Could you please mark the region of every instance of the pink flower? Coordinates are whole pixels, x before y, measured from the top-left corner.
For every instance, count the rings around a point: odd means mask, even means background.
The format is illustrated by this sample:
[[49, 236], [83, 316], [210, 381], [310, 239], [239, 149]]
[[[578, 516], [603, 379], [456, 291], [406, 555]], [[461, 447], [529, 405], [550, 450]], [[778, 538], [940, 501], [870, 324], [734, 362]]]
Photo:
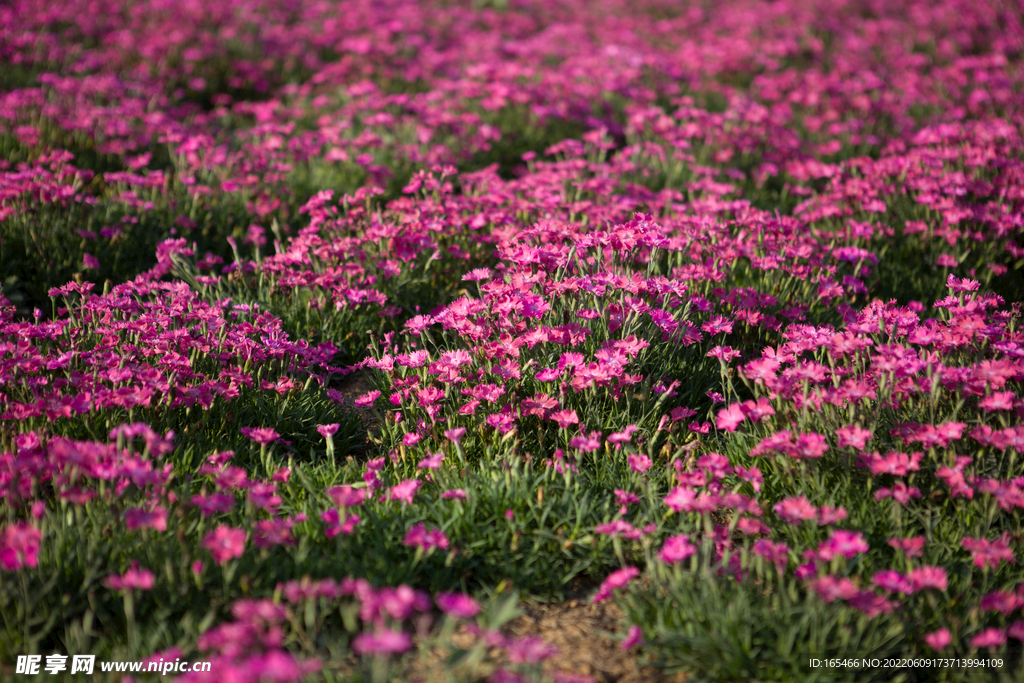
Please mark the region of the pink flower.
[[859, 425], [852, 425], [847, 427], [843, 427], [836, 430], [837, 435], [840, 437], [838, 447], [851, 447], [857, 450], [864, 450], [868, 439], [872, 438], [872, 434], [869, 430], [861, 428]]
[[913, 587], [910, 580], [894, 570], [886, 570], [874, 574], [872, 581], [875, 585], [885, 590], [907, 594], [913, 592]]
[[888, 452], [884, 458], [877, 453], [861, 455], [861, 459], [868, 467], [872, 474], [890, 474], [896, 476], [904, 476], [910, 472], [920, 470], [919, 463], [923, 456], [923, 452], [915, 452], [909, 455], [898, 452]]
[[558, 650], [541, 639], [528, 637], [514, 640], [506, 644], [506, 652], [512, 664], [536, 664], [557, 654]]
[[736, 403], [726, 408], [719, 411], [717, 415], [716, 428], [730, 432], [735, 432], [739, 424], [746, 419], [745, 415], [740, 404]]
[[83, 255], [83, 264], [85, 268], [96, 270], [100, 268], [100, 261], [94, 256], [85, 252]]
[[637, 426], [634, 424], [629, 424], [623, 431], [610, 434], [607, 439], [607, 442], [618, 445], [622, 443], [631, 441], [632, 434], [637, 430]]
[[832, 602], [837, 599], [848, 600], [852, 598], [858, 593], [858, 589], [849, 578], [828, 575], [811, 580], [810, 586], [824, 602]]
[[895, 604], [891, 602], [884, 597], [868, 590], [860, 591], [847, 601], [850, 605], [870, 618], [873, 618], [883, 613], [887, 614], [892, 612], [895, 608]]
[[1024, 597], [1008, 591], [992, 591], [984, 596], [979, 605], [982, 611], [997, 611], [1007, 617], [1018, 608], [1024, 605]]
[[817, 514], [817, 510], [804, 496], [799, 496], [785, 499], [773, 507], [774, 511], [785, 521], [791, 524], [799, 524], [804, 520], [816, 519]]
[[36, 567], [38, 563], [38, 556], [41, 540], [41, 532], [35, 527], [28, 523], [15, 523], [6, 527], [0, 540], [0, 564], [6, 571], [16, 571], [24, 566], [31, 567]]
[[441, 497], [444, 499], [458, 499], [463, 500], [467, 498], [467, 495], [462, 488], [449, 490], [444, 492]]
[[381, 393], [379, 390], [373, 390], [356, 398], [353, 404], [357, 407], [365, 407], [372, 406]]
[[643, 454], [636, 454], [634, 455], [629, 455], [627, 460], [630, 470], [641, 474], [647, 472], [653, 464], [649, 457]]
[[435, 529], [427, 530], [424, 524], [419, 523], [409, 529], [403, 542], [407, 546], [420, 548], [424, 551], [429, 551], [438, 548], [443, 550], [447, 550], [449, 546], [449, 541], [445, 534], [440, 530]]
[[952, 638], [948, 629], [942, 628], [925, 636], [924, 639], [927, 645], [936, 651], [940, 651], [947, 647], [951, 642]]
[[996, 628], [989, 628], [972, 638], [971, 645], [974, 648], [983, 648], [998, 647], [1006, 644], [1007, 640], [1007, 635], [1005, 630]]
[[333, 508], [321, 514], [321, 519], [326, 523], [325, 534], [328, 538], [333, 538], [339, 534], [350, 535], [361, 520], [359, 516], [346, 512], [343, 519], [338, 510]]
[[133, 589], [146, 590], [151, 589], [154, 583], [154, 575], [149, 571], [145, 569], [140, 569], [137, 561], [133, 561], [131, 568], [121, 576], [113, 574], [109, 575], [103, 582], [107, 587], [113, 590], [129, 590]]
[[610, 597], [613, 590], [623, 587], [631, 580], [640, 574], [640, 570], [636, 567], [629, 566], [613, 572], [603, 581], [593, 599], [593, 603], [598, 603], [603, 601]]
[[895, 549], [902, 550], [907, 557], [920, 557], [923, 553], [923, 548], [926, 540], [924, 536], [916, 536], [918, 537], [898, 538], [890, 539], [887, 544]]
[[316, 428], [319, 433], [326, 439], [330, 439], [337, 432], [339, 428], [339, 423], [330, 423], [332, 424], [318, 425]]
[[294, 521], [289, 519], [272, 518], [256, 521], [253, 538], [254, 544], [257, 548], [266, 549], [279, 545], [293, 545], [293, 539], [291, 532]]
[[140, 528], [152, 528], [158, 531], [166, 531], [167, 525], [167, 509], [158, 506], [151, 510], [147, 510], [143, 508], [130, 508], [125, 511], [125, 522], [128, 529], [132, 530]]
[[756, 403], [752, 400], [744, 401], [741, 405], [741, 409], [746, 418], [752, 421], [757, 422], [776, 413], [770, 403], [769, 399], [762, 397]]
[[353, 640], [352, 647], [357, 654], [389, 654], [405, 652], [412, 646], [412, 638], [404, 632], [387, 629], [382, 629], [373, 633], [365, 632], [361, 633]]
[[983, 569], [990, 567], [995, 568], [1003, 561], [1012, 563], [1015, 559], [1013, 551], [1009, 546], [1009, 535], [1005, 532], [1002, 538], [991, 541], [981, 538], [965, 538], [962, 542], [962, 546], [971, 552], [975, 565]]
[[869, 550], [869, 546], [860, 533], [843, 530], [836, 530], [831, 537], [819, 546], [817, 557], [821, 560], [827, 562], [840, 555], [850, 559], [861, 553], [865, 553]]
[[447, 615], [458, 618], [467, 618], [472, 617], [480, 612], [480, 606], [478, 602], [469, 596], [459, 593], [443, 592], [435, 596], [435, 601], [439, 609]]
[[908, 487], [903, 481], [897, 481], [893, 488], [881, 487], [875, 491], [874, 497], [877, 502], [890, 497], [902, 505], [908, 505], [911, 498], [921, 498], [922, 494], [917, 487]]
[[752, 551], [757, 555], [773, 563], [776, 567], [779, 573], [784, 573], [788, 565], [790, 548], [786, 544], [781, 542], [775, 543], [767, 539], [762, 538], [757, 540], [752, 547]]
[[550, 418], [556, 422], [561, 429], [567, 429], [570, 425], [579, 423], [579, 419], [575, 410], [563, 410], [550, 413]]
[[620, 644], [620, 650], [626, 651], [643, 643], [643, 637], [642, 629], [636, 625], [632, 625], [623, 641]]
[[350, 485], [346, 484], [340, 487], [333, 487], [325, 491], [326, 495], [330, 498], [335, 505], [346, 508], [361, 505], [364, 501], [367, 495], [367, 489], [355, 489]]
[[678, 535], [667, 538], [658, 554], [659, 559], [668, 564], [674, 564], [682, 561], [693, 555], [696, 552], [697, 548], [691, 544], [686, 535]]
[[1010, 391], [994, 392], [980, 400], [978, 405], [987, 412], [999, 410], [1011, 410], [1013, 406], [1014, 393]]
[[678, 407], [672, 409], [670, 412], [670, 416], [673, 421], [676, 421], [684, 419], [697, 415], [697, 411], [687, 407]]
[[980, 286], [980, 282], [972, 280], [966, 278], [960, 279], [949, 273], [946, 285], [952, 292], [962, 292], [977, 291]]
[[418, 469], [428, 469], [435, 470], [439, 469], [444, 458], [444, 453], [438, 452], [427, 458], [421, 460], [417, 465]]
[[941, 591], [947, 591], [947, 576], [945, 570], [939, 567], [929, 566], [923, 566], [909, 572], [907, 576], [911, 583], [913, 588], [913, 592], [917, 592], [926, 588], [935, 588]]
[[412, 504], [413, 498], [421, 483], [418, 479], [408, 479], [392, 487], [388, 493], [387, 500], [399, 500], [406, 504]]
[[818, 512], [817, 525], [822, 526], [836, 523], [847, 518], [847, 511], [843, 507], [835, 508], [827, 505], [823, 505]]
[[453, 443], [458, 444], [462, 437], [466, 432], [466, 428], [462, 427], [455, 428], [449, 429], [444, 432], [445, 437]]
[[600, 431], [595, 431], [589, 435], [581, 434], [571, 439], [569, 445], [572, 448], [586, 452], [593, 452], [597, 450], [601, 447], [600, 435]]
[[680, 486], [673, 489], [664, 499], [664, 503], [674, 511], [691, 511], [696, 495], [695, 491], [690, 488]]
[[214, 561], [218, 564], [222, 564], [230, 559], [239, 557], [243, 554], [245, 547], [246, 531], [225, 525], [221, 525], [205, 536], [202, 545], [210, 551]]
[[268, 445], [281, 437], [273, 428], [267, 428], [263, 427], [257, 428], [250, 428], [244, 427], [239, 430], [246, 437], [262, 446]]
[[643, 533], [639, 530], [634, 528], [632, 524], [621, 519], [617, 519], [613, 521], [595, 526], [594, 530], [597, 534], [610, 536], [614, 538], [621, 536], [628, 539], [640, 539]]

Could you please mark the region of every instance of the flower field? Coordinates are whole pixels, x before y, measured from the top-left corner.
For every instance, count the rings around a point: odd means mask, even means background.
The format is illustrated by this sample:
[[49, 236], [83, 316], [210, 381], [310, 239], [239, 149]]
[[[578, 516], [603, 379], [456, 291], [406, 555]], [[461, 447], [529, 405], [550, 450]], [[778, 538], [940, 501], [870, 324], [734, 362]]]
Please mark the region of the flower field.
[[[72, 672], [71, 657], [167, 664], [182, 683], [329, 682], [1022, 681], [1024, 659], [1024, 8], [1007, 0], [722, 0], [562, 0], [223, 0], [10, 0], [0, 13], [0, 680], [160, 680], [158, 673]], [[530, 614], [605, 615], [574, 640]], [[186, 671], [184, 662], [210, 662], [210, 671]], [[41, 654], [37, 674], [22, 665]]]

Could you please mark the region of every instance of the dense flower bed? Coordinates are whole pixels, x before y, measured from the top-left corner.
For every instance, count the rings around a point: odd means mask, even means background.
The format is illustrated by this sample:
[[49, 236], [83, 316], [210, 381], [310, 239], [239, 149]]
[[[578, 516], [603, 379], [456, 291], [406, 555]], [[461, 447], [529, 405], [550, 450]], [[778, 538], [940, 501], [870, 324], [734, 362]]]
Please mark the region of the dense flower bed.
[[[1019, 328], [1024, 277], [1024, 15], [1010, 3], [746, 2], [384, 2], [11, 2], [0, 9], [0, 666], [6, 675], [17, 655], [58, 652], [125, 660], [210, 659], [210, 680], [581, 680], [543, 640], [509, 635], [518, 602], [585, 595], [623, 608], [622, 649], [698, 680], [1010, 680], [1023, 661], [1024, 341]], [[917, 666], [807, 668], [813, 659], [910, 658]], [[1000, 661], [998, 668], [920, 661]]]

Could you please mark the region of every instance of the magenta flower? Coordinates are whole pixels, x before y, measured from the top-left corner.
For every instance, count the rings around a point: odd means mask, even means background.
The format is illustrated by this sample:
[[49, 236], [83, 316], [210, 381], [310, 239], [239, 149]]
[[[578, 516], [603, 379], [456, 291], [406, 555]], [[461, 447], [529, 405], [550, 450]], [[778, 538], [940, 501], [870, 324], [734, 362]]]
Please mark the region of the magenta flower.
[[924, 566], [910, 571], [907, 576], [911, 583], [913, 588], [913, 592], [918, 592], [926, 588], [935, 588], [941, 591], [947, 591], [947, 575], [944, 569], [940, 567], [928, 566]]
[[810, 586], [824, 602], [832, 602], [836, 600], [849, 600], [855, 596], [859, 592], [857, 588], [849, 578], [828, 575], [811, 580]]
[[319, 433], [326, 439], [330, 439], [337, 432], [339, 428], [339, 423], [330, 423], [332, 424], [318, 425], [316, 428]]
[[752, 551], [757, 555], [773, 563], [776, 567], [779, 573], [784, 573], [788, 565], [790, 548], [785, 543], [781, 542], [775, 543], [767, 539], [762, 538], [757, 540], [752, 547]]
[[668, 564], [672, 564], [680, 562], [686, 559], [692, 555], [697, 551], [696, 547], [692, 545], [686, 535], [678, 535], [667, 538], [658, 554], [659, 559]]
[[947, 647], [952, 641], [951, 635], [948, 629], [942, 628], [925, 636], [924, 639], [927, 645], [936, 651], [940, 651]]
[[513, 640], [506, 644], [506, 652], [512, 664], [535, 664], [558, 654], [558, 649], [546, 643], [540, 638], [527, 637]]
[[41, 531], [27, 522], [8, 525], [0, 538], [0, 564], [6, 571], [15, 571], [25, 566], [35, 568], [38, 563], [38, 556], [41, 540]]
[[982, 611], [997, 611], [1005, 616], [1009, 616], [1013, 612], [1019, 607], [1024, 606], [1024, 597], [1008, 591], [992, 591], [984, 596], [979, 605]]
[[815, 519], [818, 513], [816, 508], [803, 496], [788, 498], [776, 504], [773, 508], [777, 515], [789, 524], [799, 524], [805, 520]]
[[847, 518], [847, 511], [843, 507], [835, 508], [827, 505], [823, 505], [818, 512], [817, 525], [822, 526], [836, 523]]
[[113, 574], [109, 575], [103, 582], [104, 585], [113, 590], [129, 590], [133, 589], [146, 590], [151, 589], [154, 583], [154, 575], [149, 571], [145, 569], [140, 569], [137, 561], [133, 561], [131, 568], [125, 572], [125, 574], [120, 576]]
[[225, 525], [220, 525], [213, 531], [208, 533], [201, 544], [209, 550], [215, 562], [220, 565], [231, 559], [239, 557], [243, 554], [245, 548], [246, 534], [244, 530], [235, 528]]
[[643, 633], [641, 628], [636, 625], [632, 625], [628, 631], [627, 635], [620, 644], [620, 649], [624, 651], [631, 649], [643, 643]]
[[338, 510], [333, 508], [322, 513], [320, 518], [326, 523], [325, 534], [328, 538], [333, 538], [339, 534], [350, 535], [361, 520], [359, 516], [346, 512], [344, 517], [342, 518]]
[[1005, 532], [1002, 538], [991, 541], [981, 538], [965, 538], [962, 542], [962, 546], [971, 552], [975, 566], [982, 569], [995, 568], [1003, 561], [1012, 563], [1015, 559], [1013, 551], [1009, 546], [1009, 535]]
[[356, 398], [353, 404], [357, 407], [367, 407], [372, 406], [381, 393], [379, 390], [373, 390]]
[[404, 652], [412, 646], [412, 638], [404, 632], [387, 629], [381, 629], [372, 633], [366, 632], [361, 633], [353, 640], [352, 647], [357, 654], [392, 654]]
[[861, 533], [842, 530], [836, 530], [831, 537], [820, 545], [817, 554], [818, 558], [826, 562], [831, 560], [835, 557], [841, 555], [850, 560], [858, 554], [867, 552], [870, 548]]
[[885, 570], [874, 574], [872, 581], [875, 585], [888, 591], [908, 594], [913, 592], [913, 586], [910, 580], [894, 570]]
[[617, 448], [622, 443], [626, 443], [631, 441], [632, 435], [638, 428], [635, 424], [629, 424], [623, 431], [610, 434], [607, 439], [608, 443], [616, 444]]
[[413, 498], [416, 492], [421, 485], [421, 481], [417, 479], [408, 479], [392, 487], [388, 493], [387, 500], [398, 500], [407, 505], [412, 504]]
[[366, 498], [367, 492], [366, 488], [356, 489], [350, 485], [346, 484], [340, 487], [333, 487], [325, 491], [326, 494], [332, 501], [336, 505], [344, 508], [357, 506], [362, 504]]
[[615, 538], [621, 536], [628, 539], [640, 539], [643, 533], [639, 530], [634, 528], [632, 524], [621, 519], [617, 519], [610, 522], [597, 525], [594, 529], [595, 533], [602, 535], [607, 535]]
[[679, 421], [697, 415], [697, 411], [690, 408], [681, 406], [670, 410], [670, 416], [673, 421]]
[[254, 528], [253, 541], [256, 548], [265, 549], [280, 545], [293, 545], [291, 530], [294, 523], [291, 519], [272, 518], [257, 521]]
[[730, 432], [735, 432], [739, 424], [746, 419], [745, 415], [740, 404], [736, 403], [718, 412], [716, 422], [716, 428]]
[[924, 536], [916, 536], [918, 537], [898, 538], [891, 539], [886, 543], [895, 549], [902, 550], [907, 557], [920, 557], [923, 553], [923, 549], [926, 540]]
[[439, 469], [444, 458], [444, 453], [439, 452], [421, 460], [417, 465], [418, 469], [428, 469], [435, 470]]
[[126, 527], [131, 530], [142, 528], [151, 528], [161, 532], [166, 531], [167, 525], [167, 509], [157, 506], [151, 510], [147, 510], [143, 508], [128, 508], [125, 512], [125, 519]]
[[567, 429], [570, 425], [579, 423], [579, 419], [575, 410], [562, 410], [552, 412], [549, 417], [558, 424], [560, 428]]
[[447, 550], [449, 546], [449, 541], [445, 534], [441, 531], [436, 529], [427, 530], [424, 524], [418, 523], [409, 529], [403, 541], [406, 546], [421, 548], [424, 552], [439, 548], [443, 550]]
[[663, 502], [674, 511], [678, 512], [683, 511], [691, 511], [695, 509], [696, 492], [692, 488], [681, 486], [676, 487], [665, 497]]
[[250, 428], [244, 427], [240, 429], [242, 434], [251, 440], [263, 446], [269, 445], [279, 439], [280, 435], [272, 428], [261, 427], [259, 428]]
[[462, 437], [466, 432], [466, 428], [462, 427], [449, 429], [444, 432], [445, 437], [454, 444], [458, 444]]
[[1006, 644], [1007, 640], [1007, 635], [1005, 629], [992, 628], [988, 628], [971, 639], [971, 646], [974, 648], [985, 648], [998, 647]]
[[649, 457], [643, 454], [634, 454], [628, 456], [628, 463], [630, 470], [641, 474], [647, 472], [653, 464]]
[[480, 606], [478, 602], [469, 596], [459, 593], [447, 592], [443, 592], [435, 596], [435, 601], [439, 609], [447, 615], [457, 618], [469, 618], [474, 616], [480, 612]]
[[869, 430], [861, 428], [858, 424], [837, 429], [836, 432], [839, 437], [838, 447], [851, 447], [857, 450], [863, 450], [867, 442], [873, 435]]
[[631, 580], [640, 574], [640, 570], [636, 567], [628, 566], [612, 573], [603, 581], [593, 599], [594, 603], [602, 602], [610, 597], [613, 590], [623, 587]]
[[895, 604], [884, 597], [869, 590], [859, 591], [851, 598], [847, 601], [850, 605], [870, 618], [874, 618], [880, 614], [888, 614], [893, 612], [896, 606]]

